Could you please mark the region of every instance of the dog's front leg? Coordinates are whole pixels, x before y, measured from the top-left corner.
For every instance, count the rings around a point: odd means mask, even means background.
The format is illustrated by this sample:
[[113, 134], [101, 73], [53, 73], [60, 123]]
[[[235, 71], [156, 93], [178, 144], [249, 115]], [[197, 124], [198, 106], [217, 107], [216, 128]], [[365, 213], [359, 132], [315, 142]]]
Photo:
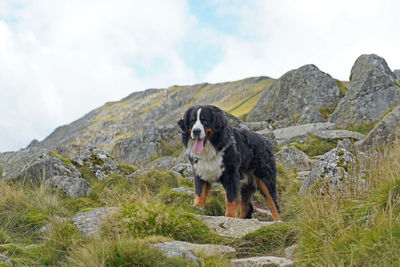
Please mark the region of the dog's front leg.
[[224, 173], [221, 178], [221, 182], [225, 190], [226, 209], [225, 216], [228, 217], [238, 217], [238, 211], [241, 200], [240, 199], [240, 179], [237, 170], [225, 170]]
[[203, 180], [197, 175], [195, 175], [195, 194], [194, 205], [200, 208], [204, 208], [206, 200], [210, 193], [211, 185], [207, 182]]

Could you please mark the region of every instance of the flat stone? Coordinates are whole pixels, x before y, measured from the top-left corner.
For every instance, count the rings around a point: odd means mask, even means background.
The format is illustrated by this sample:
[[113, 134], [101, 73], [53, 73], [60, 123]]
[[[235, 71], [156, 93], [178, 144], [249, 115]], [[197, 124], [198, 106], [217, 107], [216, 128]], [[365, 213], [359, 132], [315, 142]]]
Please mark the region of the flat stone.
[[364, 138], [364, 135], [360, 133], [352, 131], [344, 130], [316, 130], [318, 131], [314, 131], [312, 134], [322, 139], [330, 140], [345, 139], [351, 139], [360, 140]]
[[260, 221], [256, 219], [246, 219], [234, 218], [222, 216], [210, 216], [198, 215], [197, 217], [204, 223], [209, 227], [210, 231], [216, 234], [221, 236], [232, 237], [240, 238], [247, 234], [255, 231], [263, 227], [276, 223], [277, 222], [268, 222]]
[[183, 187], [178, 187], [180, 188], [173, 188], [172, 190], [176, 192], [183, 193], [188, 195], [194, 197], [194, 192]]
[[102, 222], [106, 217], [115, 213], [119, 211], [119, 207], [112, 207], [108, 208], [97, 208], [90, 211], [76, 214], [72, 219], [73, 223], [80, 231], [82, 235], [88, 236], [96, 234], [100, 229]]
[[91, 194], [92, 190], [92, 188], [89, 183], [85, 180], [81, 178], [76, 178], [65, 176], [55, 176], [45, 181], [45, 185], [48, 186], [52, 185], [58, 188], [59, 188], [69, 196], [73, 198], [80, 197], [87, 197]]
[[250, 258], [238, 259], [231, 260], [232, 266], [237, 267], [265, 267], [269, 266], [274, 267], [278, 266], [281, 267], [288, 267], [293, 266], [293, 261], [292, 261], [288, 259], [279, 257], [271, 256], [265, 256], [263, 257], [254, 257]]
[[167, 242], [152, 244], [151, 247], [157, 248], [163, 251], [168, 253], [181, 250], [187, 251], [188, 250], [192, 251], [196, 254], [200, 253], [206, 256], [210, 256], [221, 255], [228, 257], [233, 257], [237, 251], [233, 248], [228, 246], [208, 244], [197, 244], [180, 241], [170, 241], [172, 242]]

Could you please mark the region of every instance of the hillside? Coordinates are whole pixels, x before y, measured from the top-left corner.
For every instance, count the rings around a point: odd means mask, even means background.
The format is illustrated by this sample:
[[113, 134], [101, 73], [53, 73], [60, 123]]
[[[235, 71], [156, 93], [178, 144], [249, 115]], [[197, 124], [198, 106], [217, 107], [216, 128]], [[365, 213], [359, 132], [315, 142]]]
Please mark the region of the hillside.
[[[400, 262], [400, 141], [400, 72], [390, 70], [384, 59], [376, 55], [361, 55], [355, 62], [348, 82], [338, 81], [314, 65], [306, 65], [288, 72], [276, 80], [266, 77], [250, 78], [234, 82], [153, 89], [134, 93], [118, 102], [108, 103], [70, 124], [58, 128], [42, 142], [33, 142], [28, 149], [0, 154], [0, 266], [280, 266], [399, 266]], [[214, 184], [203, 210], [193, 206], [194, 187], [192, 167], [183, 153], [177, 121], [189, 105], [203, 103], [216, 105], [224, 109], [231, 123], [238, 127], [248, 128], [270, 139], [276, 148], [278, 201], [283, 222], [273, 222], [264, 197], [257, 191], [252, 200], [255, 211], [253, 219], [225, 218], [225, 192], [220, 184]]]

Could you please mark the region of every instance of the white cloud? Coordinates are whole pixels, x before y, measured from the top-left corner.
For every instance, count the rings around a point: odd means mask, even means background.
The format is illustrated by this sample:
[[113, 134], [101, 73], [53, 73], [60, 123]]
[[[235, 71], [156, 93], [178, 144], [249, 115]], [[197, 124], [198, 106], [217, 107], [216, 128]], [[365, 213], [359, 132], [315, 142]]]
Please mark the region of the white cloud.
[[[42, 139], [58, 126], [79, 118], [85, 113], [107, 101], [117, 100], [136, 90], [152, 87], [164, 87], [177, 83], [194, 83], [194, 74], [177, 54], [176, 47], [190, 29], [193, 19], [190, 15], [185, 1], [115, 1], [111, 2], [107, 1], [43, 1], [24, 1], [18, 4], [1, 1], [0, 24], [0, 151], [17, 149], [25, 146], [34, 138]], [[136, 73], [136, 69], [141, 69], [143, 73]]]
[[[359, 55], [367, 53], [375, 53], [385, 58], [392, 69], [400, 68], [400, 51], [398, 47], [400, 36], [398, 28], [400, 24], [400, 18], [397, 14], [400, 7], [400, 2], [393, 0], [344, 0], [328, 1], [308, 0], [256, 1], [247, 2], [223, 12], [229, 12], [238, 17], [242, 36], [234, 36], [225, 39], [223, 43], [225, 52], [223, 58], [205, 78], [210, 81], [222, 81], [227, 77], [234, 79], [257, 75], [266, 75], [274, 77], [279, 77], [286, 72], [305, 64], [315, 64], [322, 70], [339, 79], [348, 79], [351, 68], [354, 62]], [[219, 8], [223, 10], [223, 5], [226, 1], [219, 2]]]

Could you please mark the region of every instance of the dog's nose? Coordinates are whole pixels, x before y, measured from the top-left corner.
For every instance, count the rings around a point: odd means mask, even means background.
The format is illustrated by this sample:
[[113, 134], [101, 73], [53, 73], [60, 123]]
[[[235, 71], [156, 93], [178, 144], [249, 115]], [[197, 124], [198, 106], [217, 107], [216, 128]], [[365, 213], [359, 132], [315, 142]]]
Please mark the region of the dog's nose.
[[200, 137], [201, 131], [200, 129], [193, 129], [192, 132], [193, 132], [193, 136], [196, 137]]

